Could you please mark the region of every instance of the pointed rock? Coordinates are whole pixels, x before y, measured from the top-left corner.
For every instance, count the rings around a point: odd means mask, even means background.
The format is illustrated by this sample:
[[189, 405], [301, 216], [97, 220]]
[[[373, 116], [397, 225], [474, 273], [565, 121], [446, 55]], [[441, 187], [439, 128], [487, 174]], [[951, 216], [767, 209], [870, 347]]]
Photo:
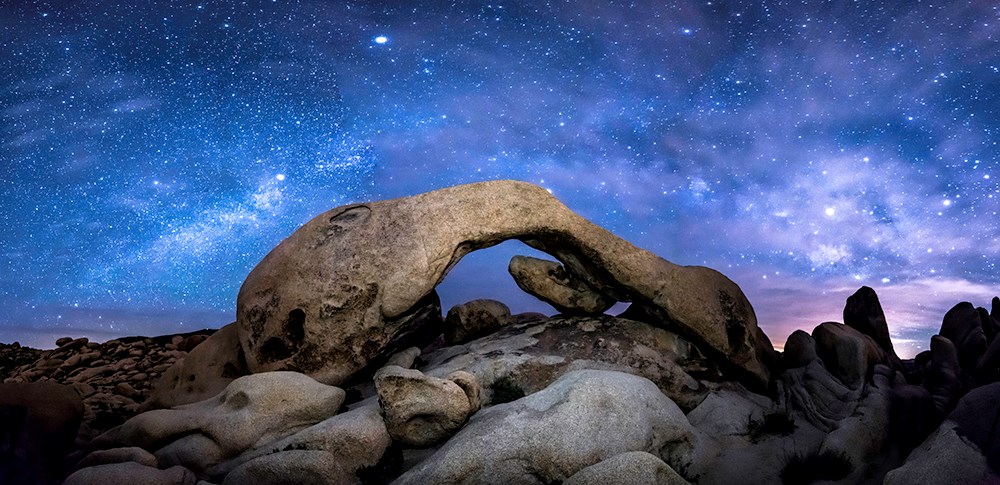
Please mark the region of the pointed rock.
[[878, 345], [890, 355], [896, 357], [889, 333], [884, 313], [876, 293], [873, 289], [867, 286], [863, 286], [848, 298], [843, 312], [844, 324], [873, 338]]

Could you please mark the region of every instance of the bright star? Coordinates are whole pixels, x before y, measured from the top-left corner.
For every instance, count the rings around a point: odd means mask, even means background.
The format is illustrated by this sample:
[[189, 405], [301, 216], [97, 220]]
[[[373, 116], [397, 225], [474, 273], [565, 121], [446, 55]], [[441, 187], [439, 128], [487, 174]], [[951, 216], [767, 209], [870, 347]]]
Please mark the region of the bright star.
[[388, 42], [388, 38], [385, 36], [381, 36], [381, 35], [374, 38], [375, 43], [380, 44], [384, 44]]
[[286, 178], [287, 177], [283, 174], [280, 173], [275, 176], [275, 178], [279, 181], [284, 181]]

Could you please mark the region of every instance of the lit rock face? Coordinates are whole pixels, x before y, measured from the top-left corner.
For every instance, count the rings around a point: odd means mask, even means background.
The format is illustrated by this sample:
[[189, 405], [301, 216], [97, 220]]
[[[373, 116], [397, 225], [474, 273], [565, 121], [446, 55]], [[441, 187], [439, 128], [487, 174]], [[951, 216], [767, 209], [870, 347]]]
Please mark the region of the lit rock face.
[[468, 253], [516, 238], [555, 257], [572, 277], [605, 296], [638, 304], [658, 320], [706, 349], [737, 377], [751, 385], [762, 385], [769, 380], [768, 356], [773, 350], [757, 326], [755, 313], [739, 287], [725, 276], [709, 268], [675, 265], [618, 237], [580, 217], [540, 187], [517, 181], [491, 181], [448, 188], [410, 197], [339, 207], [314, 218], [273, 249], [249, 275], [240, 290], [237, 303], [237, 325], [250, 372], [297, 370], [328, 384], [341, 384], [373, 360], [412, 343], [414, 333], [419, 333], [436, 286], [453, 266]]

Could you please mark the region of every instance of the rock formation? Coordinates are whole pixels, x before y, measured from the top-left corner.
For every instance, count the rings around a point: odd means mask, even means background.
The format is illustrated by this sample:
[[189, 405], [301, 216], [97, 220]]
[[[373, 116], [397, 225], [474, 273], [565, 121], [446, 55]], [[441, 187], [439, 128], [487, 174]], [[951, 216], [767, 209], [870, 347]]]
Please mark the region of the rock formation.
[[569, 276], [616, 300], [636, 302], [661, 321], [698, 344], [748, 384], [763, 387], [771, 376], [765, 363], [770, 344], [761, 341], [754, 311], [738, 286], [718, 272], [704, 267], [678, 266], [634, 246], [578, 216], [542, 188], [522, 182], [492, 181], [448, 188], [405, 198], [339, 207], [314, 218], [272, 250], [247, 277], [237, 298], [237, 326], [250, 371], [297, 370], [332, 385], [342, 384], [373, 361], [388, 354], [409, 333], [421, 330], [414, 316], [445, 275], [467, 253], [516, 238], [559, 259]]

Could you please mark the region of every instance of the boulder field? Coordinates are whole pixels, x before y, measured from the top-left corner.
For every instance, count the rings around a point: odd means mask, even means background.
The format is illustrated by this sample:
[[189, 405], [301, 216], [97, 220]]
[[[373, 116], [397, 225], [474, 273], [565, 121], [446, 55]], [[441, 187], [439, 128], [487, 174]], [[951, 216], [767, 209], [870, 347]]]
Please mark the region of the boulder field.
[[[863, 286], [845, 302], [843, 322], [819, 322], [812, 331], [796, 330], [778, 353], [758, 325], [752, 306], [737, 285], [714, 269], [674, 265], [578, 217], [544, 190], [523, 182], [497, 181], [455, 187], [406, 198], [339, 207], [316, 217], [276, 247], [249, 275], [236, 300], [237, 321], [218, 330], [152, 338], [136, 337], [96, 343], [81, 339], [60, 339], [52, 351], [0, 344], [0, 483], [134, 484], [461, 484], [998, 483], [1000, 437], [1000, 299], [993, 299], [991, 312], [963, 301], [946, 314], [926, 353], [900, 360], [891, 344], [889, 327], [875, 291]], [[514, 238], [553, 256], [553, 261], [516, 256], [508, 269], [520, 288], [553, 306], [558, 315], [513, 314], [503, 302], [477, 299], [443, 311], [434, 288], [465, 254]], [[616, 301], [632, 304], [619, 316], [604, 314]]]

